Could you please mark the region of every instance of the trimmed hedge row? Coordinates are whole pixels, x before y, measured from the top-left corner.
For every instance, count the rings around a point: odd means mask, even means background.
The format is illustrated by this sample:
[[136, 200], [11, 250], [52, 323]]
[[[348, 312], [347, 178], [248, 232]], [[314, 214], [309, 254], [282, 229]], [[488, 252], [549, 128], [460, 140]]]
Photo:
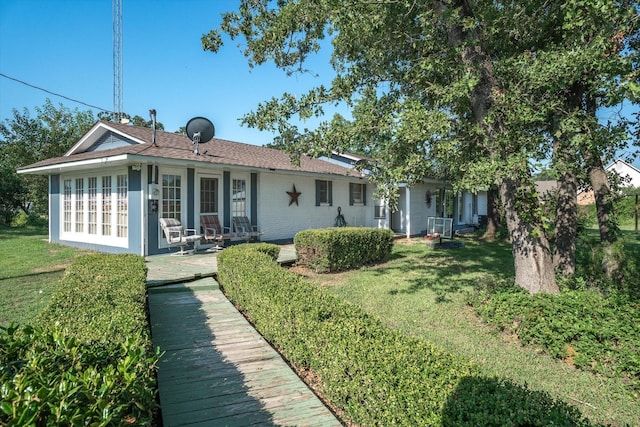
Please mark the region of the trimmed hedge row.
[[294, 236], [294, 243], [298, 258], [298, 264], [306, 266], [318, 272], [327, 272], [359, 267], [367, 264], [385, 261], [390, 254], [393, 246], [393, 232], [388, 229], [353, 227], [340, 228], [312, 229], [299, 232]]
[[281, 350], [293, 365], [313, 371], [321, 381], [321, 392], [337, 407], [342, 408], [350, 419], [362, 425], [408, 425], [412, 426], [473, 425], [540, 425], [589, 425], [575, 408], [553, 400], [546, 394], [525, 389], [503, 380], [481, 377], [477, 368], [468, 361], [450, 354], [425, 341], [408, 337], [386, 327], [358, 307], [341, 300], [293, 273], [280, 267], [268, 256], [244, 245], [239, 245], [227, 249], [218, 256], [218, 278], [227, 296], [248, 315], [265, 338]]
[[156, 390], [155, 370], [158, 354], [151, 351], [151, 342], [146, 314], [146, 267], [143, 258], [135, 255], [108, 255], [101, 254], [80, 257], [67, 269], [58, 293], [52, 297], [52, 302], [39, 318], [36, 327], [13, 325], [0, 329], [0, 425], [149, 425], [153, 422]]

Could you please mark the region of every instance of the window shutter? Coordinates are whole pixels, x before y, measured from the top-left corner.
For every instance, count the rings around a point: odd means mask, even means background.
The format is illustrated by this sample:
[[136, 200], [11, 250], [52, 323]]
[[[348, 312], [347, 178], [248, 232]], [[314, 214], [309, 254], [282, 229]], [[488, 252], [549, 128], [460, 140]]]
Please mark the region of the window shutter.
[[366, 205], [366, 184], [362, 184], [362, 188], [361, 186], [362, 192], [362, 199], [363, 205], [367, 206]]
[[316, 201], [315, 205], [318, 206], [320, 206], [320, 182], [321, 181], [317, 180], [315, 182], [315, 190], [316, 188], [315, 197]]
[[354, 184], [353, 183], [349, 183], [349, 204], [350, 206], [354, 205], [353, 194], [353, 188]]
[[327, 181], [328, 191], [329, 206], [333, 206], [332, 201], [332, 181]]

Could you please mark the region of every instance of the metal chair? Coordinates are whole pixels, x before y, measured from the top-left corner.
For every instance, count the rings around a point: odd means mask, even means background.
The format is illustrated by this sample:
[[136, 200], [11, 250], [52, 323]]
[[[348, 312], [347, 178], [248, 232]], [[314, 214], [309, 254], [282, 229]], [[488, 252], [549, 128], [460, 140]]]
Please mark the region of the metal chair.
[[256, 238], [263, 234], [258, 228], [257, 226], [252, 225], [248, 217], [244, 216], [233, 216], [233, 227], [234, 231], [238, 237], [242, 238], [248, 242], [254, 238]]
[[212, 215], [202, 215], [200, 218], [200, 226], [203, 237], [207, 243], [213, 243], [216, 245], [206, 250], [209, 252], [215, 252], [224, 249], [224, 242], [231, 239], [236, 236], [231, 231], [229, 227], [222, 227], [219, 220], [218, 215]]
[[[171, 218], [160, 218], [159, 222], [165, 236], [168, 246], [178, 246], [181, 250], [173, 255], [186, 255], [194, 253], [196, 249], [196, 243], [202, 238], [195, 229], [184, 229], [181, 223], [177, 219]], [[193, 244], [193, 250], [184, 250], [189, 244]]]

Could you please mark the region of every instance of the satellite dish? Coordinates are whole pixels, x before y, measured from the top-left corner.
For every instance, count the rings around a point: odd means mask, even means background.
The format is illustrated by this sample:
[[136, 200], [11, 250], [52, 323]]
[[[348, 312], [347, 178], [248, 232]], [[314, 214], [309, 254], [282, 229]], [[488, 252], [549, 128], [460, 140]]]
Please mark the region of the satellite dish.
[[211, 140], [215, 133], [215, 129], [213, 123], [205, 117], [196, 117], [189, 120], [186, 126], [186, 133], [195, 145], [194, 153], [199, 156], [199, 143], [205, 143]]

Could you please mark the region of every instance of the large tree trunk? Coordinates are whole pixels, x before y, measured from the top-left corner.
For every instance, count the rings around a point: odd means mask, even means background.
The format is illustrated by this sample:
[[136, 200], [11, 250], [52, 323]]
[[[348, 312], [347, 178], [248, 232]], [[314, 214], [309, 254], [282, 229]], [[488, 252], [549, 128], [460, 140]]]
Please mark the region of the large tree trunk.
[[[516, 274], [515, 283], [532, 293], [543, 292], [555, 293], [559, 292], [555, 279], [552, 259], [547, 240], [539, 224], [527, 223], [521, 214], [522, 204], [518, 197], [518, 183], [512, 178], [504, 178], [499, 185], [502, 203], [511, 239]], [[500, 86], [493, 71], [493, 63], [489, 55], [478, 42], [481, 38], [478, 30], [463, 28], [461, 24], [453, 24], [449, 29], [449, 43], [461, 50], [461, 59], [469, 73], [478, 77], [478, 82], [471, 91], [470, 98], [471, 109], [475, 120], [484, 135], [486, 149], [493, 158], [505, 158], [510, 154], [503, 149], [497, 148], [494, 139], [507, 132], [499, 117], [487, 121], [488, 114], [494, 102], [494, 94], [500, 92]], [[475, 18], [468, 2], [461, 0], [454, 3], [453, 7], [458, 9], [461, 18]], [[437, 4], [443, 10], [448, 10], [452, 5], [441, 1]]]
[[606, 171], [600, 158], [589, 153], [585, 153], [590, 182], [594, 193], [594, 195], [601, 243], [608, 244], [615, 242], [616, 238], [615, 228], [616, 228], [613, 218], [613, 201]]
[[558, 293], [559, 289], [556, 283], [549, 243], [544, 233], [540, 232], [540, 227], [526, 222], [519, 214], [516, 205], [519, 182], [513, 179], [505, 179], [500, 186], [500, 193], [504, 209], [507, 226], [511, 238], [515, 269], [515, 280], [516, 284], [526, 289], [532, 294], [540, 292], [551, 293]]
[[487, 192], [487, 223], [485, 232], [482, 238], [485, 239], [493, 239], [500, 225], [501, 219], [498, 194], [498, 190], [494, 187], [491, 187]]
[[556, 272], [564, 276], [570, 276], [575, 274], [575, 258], [577, 227], [577, 179], [575, 174], [568, 170], [561, 178], [559, 182], [557, 198], [555, 229], [554, 267]]
[[[561, 128], [559, 121], [554, 121], [553, 130], [555, 134], [560, 134], [554, 139], [553, 150], [553, 163], [560, 176], [558, 184], [556, 203], [555, 236], [553, 257], [555, 272], [565, 276], [571, 276], [575, 274], [575, 257], [577, 230], [577, 192], [578, 180], [575, 169], [576, 159], [575, 150], [572, 146], [573, 132]], [[566, 93], [564, 105], [567, 112], [572, 113], [581, 112], [584, 89], [582, 85], [576, 84]]]
[[[588, 172], [590, 181], [594, 194], [600, 237], [602, 243], [608, 245], [615, 242], [617, 238], [616, 231], [617, 226], [615, 222], [613, 214], [614, 210], [613, 201], [613, 196], [610, 187], [606, 171], [600, 157], [592, 152], [587, 146], [583, 151], [583, 154]], [[595, 118], [596, 110], [596, 103], [594, 97], [590, 96], [587, 99], [587, 114]]]

